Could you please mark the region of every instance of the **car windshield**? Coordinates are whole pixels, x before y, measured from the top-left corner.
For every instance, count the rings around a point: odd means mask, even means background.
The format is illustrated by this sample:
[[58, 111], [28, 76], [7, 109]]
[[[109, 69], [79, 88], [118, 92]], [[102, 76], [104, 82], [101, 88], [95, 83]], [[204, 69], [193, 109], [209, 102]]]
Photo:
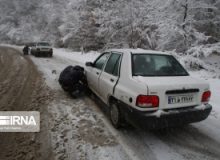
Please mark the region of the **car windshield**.
[[133, 54], [132, 57], [132, 75], [135, 76], [186, 76], [190, 75], [188, 73], [182, 66], [173, 56], [169, 55], [151, 54]]
[[39, 46], [50, 46], [49, 43], [43, 42], [41, 43], [36, 44]]

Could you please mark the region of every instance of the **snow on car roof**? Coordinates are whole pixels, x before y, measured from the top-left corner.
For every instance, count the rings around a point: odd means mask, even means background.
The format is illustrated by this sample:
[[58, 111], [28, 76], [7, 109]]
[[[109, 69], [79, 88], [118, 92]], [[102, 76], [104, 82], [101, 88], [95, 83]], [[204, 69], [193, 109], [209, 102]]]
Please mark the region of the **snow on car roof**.
[[123, 52], [124, 54], [124, 52], [136, 54], [157, 54], [170, 55], [170, 54], [165, 52], [152, 50], [137, 49], [108, 49], [110, 50], [106, 50], [108, 51]]

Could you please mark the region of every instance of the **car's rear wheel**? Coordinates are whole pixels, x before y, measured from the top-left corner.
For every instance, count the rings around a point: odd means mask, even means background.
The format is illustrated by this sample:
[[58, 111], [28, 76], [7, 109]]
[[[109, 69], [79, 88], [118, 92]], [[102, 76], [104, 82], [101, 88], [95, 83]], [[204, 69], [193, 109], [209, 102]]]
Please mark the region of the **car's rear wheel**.
[[110, 106], [110, 119], [114, 127], [118, 129], [119, 128], [122, 126], [123, 122], [123, 116], [120, 110], [120, 109], [116, 103], [112, 103]]

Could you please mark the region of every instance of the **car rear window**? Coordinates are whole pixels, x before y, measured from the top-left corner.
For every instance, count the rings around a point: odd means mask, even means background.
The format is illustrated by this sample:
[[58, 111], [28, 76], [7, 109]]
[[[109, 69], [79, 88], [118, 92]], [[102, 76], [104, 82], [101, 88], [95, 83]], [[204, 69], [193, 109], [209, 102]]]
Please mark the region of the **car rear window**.
[[135, 76], [186, 76], [190, 75], [188, 73], [176, 59], [171, 55], [150, 54], [149, 54], [132, 54], [132, 75]]

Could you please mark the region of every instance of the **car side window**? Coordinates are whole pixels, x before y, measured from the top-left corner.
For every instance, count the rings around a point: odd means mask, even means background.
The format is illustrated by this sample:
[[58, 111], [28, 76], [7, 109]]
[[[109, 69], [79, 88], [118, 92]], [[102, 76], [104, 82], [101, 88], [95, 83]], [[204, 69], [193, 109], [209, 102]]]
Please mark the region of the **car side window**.
[[97, 59], [94, 63], [94, 67], [98, 69], [103, 70], [101, 69], [105, 66], [104, 65], [106, 62], [108, 58], [110, 53], [105, 53]]
[[119, 72], [119, 68], [120, 60], [121, 55], [116, 53], [112, 53], [111, 56], [108, 61], [105, 68], [105, 72], [106, 72], [115, 76], [118, 76]]

